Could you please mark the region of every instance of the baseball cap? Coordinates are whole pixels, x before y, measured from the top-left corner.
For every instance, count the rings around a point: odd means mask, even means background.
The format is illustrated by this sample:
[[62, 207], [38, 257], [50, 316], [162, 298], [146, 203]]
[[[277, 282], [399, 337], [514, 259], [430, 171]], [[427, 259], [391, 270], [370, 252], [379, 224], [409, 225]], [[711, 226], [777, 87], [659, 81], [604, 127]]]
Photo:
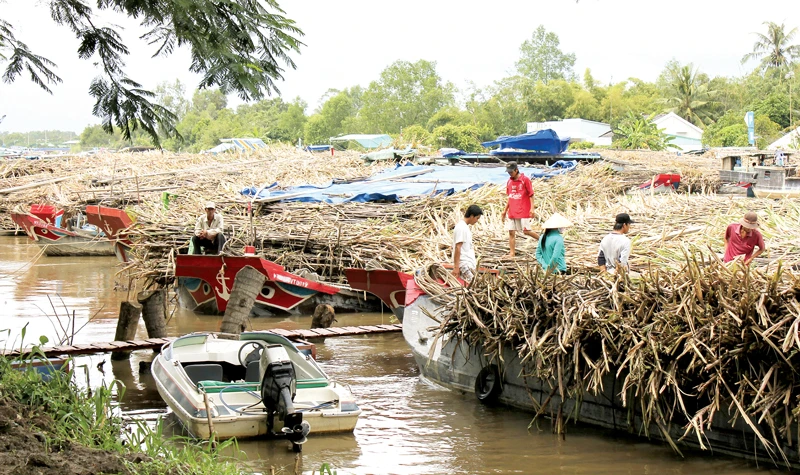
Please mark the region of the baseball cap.
[[205, 209], [215, 209], [215, 203], [211, 201], [209, 201], [205, 203]]
[[511, 161], [506, 164], [506, 171], [509, 172], [513, 171], [518, 170], [518, 167], [517, 162], [513, 161]]
[[617, 215], [616, 216], [616, 223], [619, 224], [633, 224], [634, 222], [629, 215], [629, 214], [625, 213], [621, 213]]

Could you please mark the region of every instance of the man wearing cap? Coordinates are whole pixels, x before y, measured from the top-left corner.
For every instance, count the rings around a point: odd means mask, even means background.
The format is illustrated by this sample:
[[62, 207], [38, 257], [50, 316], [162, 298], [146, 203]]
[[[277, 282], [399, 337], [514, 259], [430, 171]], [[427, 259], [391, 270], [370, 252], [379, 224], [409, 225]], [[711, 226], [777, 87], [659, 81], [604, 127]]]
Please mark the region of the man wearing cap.
[[509, 238], [510, 250], [508, 257], [515, 257], [515, 238], [518, 231], [536, 239], [539, 239], [539, 234], [531, 230], [530, 221], [535, 216], [534, 193], [530, 179], [519, 171], [518, 166], [516, 162], [511, 161], [507, 163], [506, 170], [510, 177], [507, 183], [507, 189], [508, 201], [503, 212], [503, 217], [506, 218], [506, 229], [509, 233]]
[[612, 232], [607, 235], [602, 239], [598, 256], [598, 265], [601, 270], [605, 270], [612, 274], [616, 273], [618, 265], [629, 271], [629, 264], [628, 260], [631, 252], [631, 240], [626, 235], [630, 230], [630, 226], [634, 223], [626, 212], [616, 215], [615, 222]]
[[482, 209], [477, 205], [473, 204], [468, 207], [462, 220], [457, 223], [454, 230], [453, 253], [453, 269], [452, 273], [456, 278], [460, 278], [468, 283], [472, 281], [475, 275], [477, 263], [474, 248], [472, 242], [472, 233], [468, 227], [477, 223], [483, 213]]
[[[743, 264], [748, 265], [765, 250], [765, 245], [763, 237], [759, 230], [758, 215], [754, 212], [747, 212], [740, 222], [731, 224], [727, 227], [725, 235], [725, 252], [723, 261], [727, 263], [733, 260], [739, 256], [743, 256]], [[754, 252], [755, 246], [759, 249]]]
[[221, 213], [215, 212], [215, 203], [210, 201], [205, 203], [205, 214], [198, 217], [196, 222], [194, 235], [192, 238], [193, 254], [201, 254], [204, 249], [208, 253], [221, 254], [225, 239], [223, 232], [223, 217]]

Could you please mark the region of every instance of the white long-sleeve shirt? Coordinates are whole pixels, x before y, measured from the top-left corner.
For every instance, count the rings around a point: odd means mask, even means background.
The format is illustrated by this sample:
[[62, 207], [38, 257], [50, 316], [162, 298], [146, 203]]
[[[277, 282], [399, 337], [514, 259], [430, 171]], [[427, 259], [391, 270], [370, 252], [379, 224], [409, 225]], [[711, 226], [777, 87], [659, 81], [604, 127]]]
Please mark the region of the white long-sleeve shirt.
[[216, 211], [212, 221], [209, 225], [206, 213], [197, 218], [195, 229], [195, 235], [198, 236], [203, 231], [207, 231], [210, 236], [212, 237], [223, 232], [224, 223], [222, 214]]

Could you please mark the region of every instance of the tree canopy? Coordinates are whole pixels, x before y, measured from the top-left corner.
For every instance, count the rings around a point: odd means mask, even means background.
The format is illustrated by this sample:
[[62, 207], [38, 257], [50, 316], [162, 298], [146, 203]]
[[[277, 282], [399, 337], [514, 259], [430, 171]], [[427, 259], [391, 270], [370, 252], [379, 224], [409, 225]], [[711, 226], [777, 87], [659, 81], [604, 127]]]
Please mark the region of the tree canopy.
[[795, 44], [791, 44], [797, 32], [796, 27], [787, 32], [784, 23], [779, 25], [773, 22], [765, 22], [764, 24], [767, 28], [767, 34], [756, 33], [757, 39], [753, 46], [753, 51], [745, 55], [742, 59], [743, 64], [752, 59], [761, 59], [760, 67], [764, 72], [773, 69], [781, 71], [789, 67], [796, 59], [800, 58], [800, 45]]
[[[297, 52], [302, 44], [298, 39], [303, 34], [293, 21], [285, 17], [276, 0], [230, 0], [223, 2], [199, 0], [98, 0], [94, 11], [84, 0], [49, 0], [50, 18], [58, 25], [70, 29], [79, 41], [77, 57], [99, 63], [103, 74], [91, 82], [88, 93], [96, 100], [91, 112], [101, 119], [101, 127], [110, 134], [117, 127], [125, 139], [130, 140], [133, 131], [142, 128], [156, 144], [160, 144], [159, 131], [177, 137], [176, 123], [179, 119], [175, 112], [156, 100], [156, 94], [146, 89], [125, 72], [125, 58], [131, 51], [123, 41], [118, 26], [100, 24], [99, 11], [118, 12], [138, 20], [147, 31], [141, 38], [154, 49], [153, 56], [171, 55], [177, 47], [187, 46], [191, 53], [190, 71], [203, 75], [198, 88], [218, 87], [223, 94], [235, 93], [244, 100], [258, 100], [278, 90], [275, 81], [281, 79], [284, 66], [296, 67], [289, 53]], [[49, 93], [62, 79], [54, 71], [56, 64], [44, 56], [32, 52], [25, 43], [14, 35], [14, 26], [0, 18], [0, 62], [6, 63], [2, 79], [8, 83], [15, 81], [21, 74], [27, 73], [33, 82]]]
[[520, 58], [515, 65], [519, 74], [532, 80], [546, 83], [554, 79], [574, 79], [574, 74], [573, 68], [576, 60], [574, 53], [565, 54], [559, 48], [560, 40], [556, 34], [545, 30], [544, 26], [540, 25], [533, 33], [531, 38], [523, 42], [520, 48]]

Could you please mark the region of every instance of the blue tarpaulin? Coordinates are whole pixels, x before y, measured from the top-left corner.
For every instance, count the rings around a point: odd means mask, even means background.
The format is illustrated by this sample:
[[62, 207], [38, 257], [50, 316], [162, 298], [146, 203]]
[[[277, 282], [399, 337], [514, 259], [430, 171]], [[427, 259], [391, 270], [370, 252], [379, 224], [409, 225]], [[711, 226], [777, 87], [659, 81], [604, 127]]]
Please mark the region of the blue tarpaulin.
[[366, 148], [374, 148], [385, 147], [391, 145], [393, 141], [390, 135], [383, 134], [351, 134], [329, 139], [332, 142], [342, 142], [355, 141], [363, 147]]
[[546, 129], [515, 136], [502, 136], [493, 141], [481, 143], [483, 146], [488, 148], [499, 144], [499, 149], [489, 152], [493, 155], [512, 155], [527, 152], [534, 152], [553, 155], [560, 154], [567, 150], [570, 138], [560, 138], [554, 130], [550, 129]]
[[[504, 167], [421, 166], [408, 164], [385, 170], [365, 180], [349, 182], [330, 182], [320, 185], [302, 185], [279, 190], [275, 184], [259, 189], [252, 187], [244, 188], [241, 193], [256, 200], [340, 203], [345, 202], [372, 202], [377, 201], [402, 202], [404, 198], [416, 196], [443, 194], [448, 195], [466, 190], [475, 189], [487, 184], [505, 184], [509, 178]], [[559, 161], [547, 168], [520, 167], [520, 171], [531, 178], [546, 178], [566, 173], [573, 170], [577, 165], [577, 161]]]

